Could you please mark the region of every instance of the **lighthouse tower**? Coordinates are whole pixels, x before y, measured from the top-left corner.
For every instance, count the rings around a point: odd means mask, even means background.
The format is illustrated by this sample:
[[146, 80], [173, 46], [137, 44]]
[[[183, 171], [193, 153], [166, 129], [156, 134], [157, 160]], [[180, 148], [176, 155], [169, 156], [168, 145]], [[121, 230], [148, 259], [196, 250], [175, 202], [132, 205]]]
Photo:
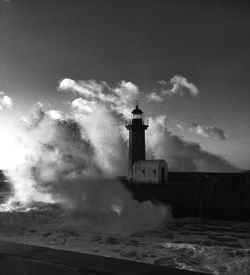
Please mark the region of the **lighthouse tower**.
[[132, 115], [131, 119], [127, 122], [126, 127], [128, 131], [129, 129], [129, 164], [128, 162], [129, 168], [129, 178], [131, 179], [133, 175], [133, 164], [138, 161], [141, 160], [145, 160], [145, 131], [148, 127], [148, 123], [145, 121], [143, 113], [138, 107], [136, 104], [136, 108], [132, 111]]

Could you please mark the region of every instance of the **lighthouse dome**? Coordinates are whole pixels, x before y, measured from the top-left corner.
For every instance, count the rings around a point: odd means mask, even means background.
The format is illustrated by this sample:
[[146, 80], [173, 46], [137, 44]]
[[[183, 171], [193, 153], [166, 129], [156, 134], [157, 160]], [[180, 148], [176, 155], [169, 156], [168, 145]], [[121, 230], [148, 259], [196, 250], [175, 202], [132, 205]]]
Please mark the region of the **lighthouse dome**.
[[136, 107], [132, 112], [133, 115], [140, 115], [144, 113], [138, 108], [138, 105], [136, 105]]

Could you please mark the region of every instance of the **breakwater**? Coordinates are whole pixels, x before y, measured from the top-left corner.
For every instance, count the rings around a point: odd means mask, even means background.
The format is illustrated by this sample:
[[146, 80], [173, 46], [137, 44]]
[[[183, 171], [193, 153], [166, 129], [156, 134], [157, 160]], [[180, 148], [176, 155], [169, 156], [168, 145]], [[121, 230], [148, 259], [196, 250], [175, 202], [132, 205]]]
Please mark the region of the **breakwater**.
[[[231, 220], [250, 221], [250, 172], [240, 173], [216, 173], [194, 172], [168, 172], [168, 181], [164, 183], [152, 183], [148, 182], [136, 183], [130, 182], [124, 177], [118, 177], [117, 179], [105, 179], [105, 183], [116, 182], [118, 179], [130, 192], [137, 201], [145, 201], [149, 200], [156, 204], [165, 204], [170, 206], [174, 217], [194, 217], [227, 220]], [[6, 195], [3, 191], [0, 195], [0, 199], [6, 197], [11, 191], [10, 185], [4, 180], [4, 175], [0, 173], [0, 187], [2, 191], [6, 189]]]
[[248, 173], [177, 173], [169, 172], [169, 181], [161, 184], [145, 183], [130, 183], [123, 179], [123, 184], [128, 188], [136, 200], [143, 201], [150, 200], [157, 204], [161, 203], [166, 204], [171, 206], [174, 217], [195, 217], [216, 219], [229, 220], [235, 220], [250, 221], [250, 174]]

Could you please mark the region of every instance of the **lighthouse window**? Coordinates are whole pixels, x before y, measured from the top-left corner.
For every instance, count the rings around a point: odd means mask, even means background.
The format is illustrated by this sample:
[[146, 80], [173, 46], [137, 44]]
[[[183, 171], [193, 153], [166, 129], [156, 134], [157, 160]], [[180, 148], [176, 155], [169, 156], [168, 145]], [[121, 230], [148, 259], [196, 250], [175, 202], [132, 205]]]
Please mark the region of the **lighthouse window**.
[[140, 114], [135, 114], [134, 116], [133, 114], [133, 119], [142, 119], [142, 115]]

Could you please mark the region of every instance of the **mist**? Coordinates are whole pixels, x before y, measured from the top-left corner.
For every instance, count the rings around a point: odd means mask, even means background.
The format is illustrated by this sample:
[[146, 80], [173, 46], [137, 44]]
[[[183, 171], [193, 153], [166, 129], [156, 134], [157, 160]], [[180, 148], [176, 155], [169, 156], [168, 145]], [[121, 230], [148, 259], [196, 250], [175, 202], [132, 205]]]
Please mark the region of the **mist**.
[[185, 141], [184, 139], [172, 133], [167, 126], [167, 117], [163, 115], [156, 118], [150, 118], [149, 122], [150, 126], [147, 131], [146, 139], [147, 147], [147, 152], [148, 156], [158, 159], [166, 159], [168, 163], [170, 171], [189, 172], [234, 172], [239, 170], [231, 164], [220, 156], [208, 152], [202, 149], [198, 143]]

